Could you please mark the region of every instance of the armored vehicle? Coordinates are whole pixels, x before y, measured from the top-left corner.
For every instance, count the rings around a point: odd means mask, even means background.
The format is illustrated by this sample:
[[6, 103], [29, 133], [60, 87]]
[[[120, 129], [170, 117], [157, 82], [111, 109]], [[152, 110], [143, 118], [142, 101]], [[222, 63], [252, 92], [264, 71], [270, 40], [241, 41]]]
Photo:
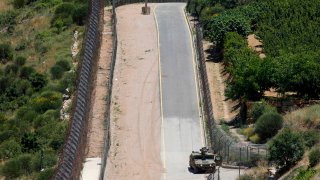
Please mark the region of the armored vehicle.
[[216, 166], [220, 166], [222, 163], [222, 158], [221, 156], [209, 151], [209, 149], [205, 147], [204, 147], [200, 149], [200, 152], [192, 151], [189, 158], [189, 166], [193, 173], [203, 172], [208, 173], [214, 173], [216, 169]]

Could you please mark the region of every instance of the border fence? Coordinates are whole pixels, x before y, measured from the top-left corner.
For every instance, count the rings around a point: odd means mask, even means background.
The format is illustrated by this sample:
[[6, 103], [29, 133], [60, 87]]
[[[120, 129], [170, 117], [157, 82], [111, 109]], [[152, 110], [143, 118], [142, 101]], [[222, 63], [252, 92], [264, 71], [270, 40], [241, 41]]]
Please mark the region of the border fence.
[[202, 28], [200, 24], [195, 24], [195, 42], [198, 69], [199, 69], [200, 92], [202, 95], [202, 103], [204, 114], [203, 114], [206, 125], [206, 130], [208, 137], [207, 145], [211, 147], [213, 151], [223, 156], [224, 163], [238, 165], [250, 166], [255, 164], [257, 160], [267, 159], [268, 152], [266, 145], [246, 144], [242, 144], [238, 142], [229, 135], [219, 127], [216, 123], [213, 115], [213, 111], [210, 92], [208, 79], [206, 69], [205, 59], [202, 40], [203, 38]]
[[[103, 23], [103, 14], [105, 2], [109, 3], [109, 0], [90, 0], [88, 22], [82, 51], [77, 84], [77, 90], [73, 108], [72, 119], [68, 130], [68, 134], [66, 138], [64, 147], [60, 156], [60, 161], [52, 179], [79, 179], [85, 152], [88, 123], [88, 115], [90, 107], [90, 100], [92, 83], [94, 78], [93, 76], [96, 69], [96, 65], [101, 43], [101, 27]], [[254, 145], [245, 146], [238, 143], [217, 126], [214, 120], [209, 87], [203, 50], [201, 25], [197, 24], [195, 27], [196, 32], [195, 37], [195, 43], [197, 58], [197, 64], [199, 71], [200, 90], [202, 95], [202, 103], [204, 111], [204, 116], [206, 124], [206, 130], [208, 133], [209, 146], [216, 152], [221, 154], [224, 158], [225, 162], [236, 162], [236, 165], [244, 165], [248, 162], [267, 157], [267, 152], [266, 147], [262, 146]], [[106, 100], [105, 132], [104, 145], [101, 162], [100, 180], [104, 179], [105, 170], [108, 153], [110, 145], [110, 134], [109, 129], [110, 113], [113, 73], [116, 60], [117, 48], [117, 33], [116, 29], [117, 19], [115, 8], [122, 5], [143, 2], [145, 0], [112, 0], [112, 22], [113, 44], [112, 55], [109, 80], [107, 84], [109, 94]], [[183, 2], [187, 2], [187, 0], [148, 0], [149, 3]]]
[[79, 179], [80, 173], [82, 168], [82, 164], [85, 152], [88, 123], [88, 117], [90, 106], [91, 87], [95, 70], [101, 42], [101, 27], [104, 4], [104, 0], [89, 0], [89, 13], [87, 21], [87, 25], [81, 58], [77, 83], [77, 91], [75, 96], [71, 123], [68, 130], [68, 134], [65, 141], [64, 147], [60, 156], [60, 161], [53, 177], [53, 179]]

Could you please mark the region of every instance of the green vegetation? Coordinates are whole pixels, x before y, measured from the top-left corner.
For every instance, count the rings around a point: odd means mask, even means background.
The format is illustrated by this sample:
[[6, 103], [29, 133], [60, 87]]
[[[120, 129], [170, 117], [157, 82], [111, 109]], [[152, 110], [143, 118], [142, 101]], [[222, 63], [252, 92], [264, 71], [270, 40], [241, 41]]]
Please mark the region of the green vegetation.
[[[241, 98], [250, 99], [254, 99], [261, 98], [265, 90], [272, 88], [284, 95], [285, 92], [296, 92], [299, 98], [318, 98], [320, 94], [320, 70], [319, 51], [317, 47], [320, 37], [316, 34], [320, 20], [318, 18], [320, 6], [320, 1], [309, 1], [289, 0], [285, 1], [279, 0], [231, 1], [217, 1], [197, 0], [188, 4], [188, 10], [192, 13], [198, 16], [204, 27], [204, 34], [206, 38], [215, 43], [216, 47], [223, 56], [223, 60], [228, 66], [228, 71], [232, 76], [231, 80], [227, 82], [228, 86], [226, 95], [230, 98], [237, 99]], [[249, 33], [255, 33], [263, 43], [263, 49], [267, 57], [264, 61], [259, 60], [258, 56], [248, 48], [245, 38]], [[216, 8], [222, 6], [218, 12]]]
[[287, 128], [284, 128], [275, 138], [274, 137], [270, 143], [269, 148], [269, 160], [275, 162], [278, 167], [278, 168], [286, 170], [287, 169], [291, 167], [300, 160], [302, 159], [304, 152], [304, 148], [303, 141], [300, 135], [297, 133]]
[[282, 116], [277, 113], [273, 112], [268, 112], [259, 117], [255, 125], [255, 132], [264, 140], [272, 137], [282, 128], [283, 124], [283, 120]]
[[[59, 118], [63, 100], [62, 95], [67, 88], [73, 93], [77, 67], [72, 64], [72, 58], [70, 48], [73, 42], [73, 31], [79, 31], [78, 44], [82, 40], [88, 5], [85, 0], [13, 0], [0, 3], [8, 8], [0, 8], [0, 130], [0, 176], [9, 179], [50, 179], [58, 161], [58, 155], [63, 145], [68, 122]], [[80, 58], [76, 57], [75, 62]]]
[[320, 161], [320, 151], [319, 147], [316, 147], [312, 149], [311, 150], [309, 154], [309, 163], [311, 167], [313, 167], [319, 163]]

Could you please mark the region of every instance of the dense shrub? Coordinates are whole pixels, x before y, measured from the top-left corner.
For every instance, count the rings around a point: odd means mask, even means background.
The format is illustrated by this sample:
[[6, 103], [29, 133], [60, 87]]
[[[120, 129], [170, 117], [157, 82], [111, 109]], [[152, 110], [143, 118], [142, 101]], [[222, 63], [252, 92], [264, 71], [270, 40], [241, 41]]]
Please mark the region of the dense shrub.
[[55, 152], [47, 151], [42, 152], [44, 153], [39, 152], [34, 155], [31, 161], [31, 166], [34, 171], [38, 171], [44, 168], [44, 169], [53, 167], [57, 162], [58, 158], [57, 157], [54, 153]]
[[8, 10], [10, 11], [2, 12], [0, 14], [0, 28], [5, 28], [5, 27], [9, 28], [13, 28], [11, 27], [16, 24], [16, 19], [17, 13], [16, 11]]
[[21, 154], [22, 150], [21, 145], [17, 142], [14, 140], [9, 140], [2, 142], [0, 146], [0, 158], [2, 159], [6, 159], [10, 158], [15, 157], [20, 154]]
[[309, 148], [313, 147], [314, 145], [320, 142], [320, 132], [317, 130], [309, 130], [302, 133], [302, 135], [303, 139], [305, 143], [305, 146]]
[[4, 176], [9, 179], [14, 178], [16, 178], [22, 175], [27, 175], [31, 173], [32, 171], [31, 167], [31, 163], [32, 155], [28, 154], [21, 154], [21, 155], [6, 162], [2, 168], [1, 173]]
[[46, 180], [51, 179], [51, 178], [54, 173], [54, 168], [48, 168], [50, 169], [46, 169], [40, 172], [37, 178], [37, 180]]
[[18, 66], [15, 64], [8, 64], [5, 68], [5, 70], [4, 71], [6, 75], [13, 76], [17, 75], [17, 74], [19, 70], [19, 66]]
[[273, 136], [282, 128], [283, 124], [283, 120], [282, 116], [277, 113], [273, 112], [268, 112], [259, 117], [255, 125], [255, 132], [264, 140]]
[[25, 65], [26, 61], [26, 58], [22, 56], [18, 56], [17, 58], [16, 56], [15, 63], [16, 65], [21, 66]]
[[72, 24], [72, 16], [74, 12], [75, 8], [75, 6], [71, 3], [69, 2], [65, 2], [57, 6], [55, 10], [53, 19], [51, 24], [59, 30], [63, 30], [63, 28], [68, 26]]
[[253, 135], [249, 137], [249, 140], [254, 143], [256, 143], [256, 144], [261, 142], [261, 139], [258, 134], [253, 134]]
[[256, 122], [260, 116], [264, 114], [264, 113], [271, 112], [277, 112], [276, 108], [274, 107], [273, 107], [266, 102], [262, 100], [263, 101], [257, 102], [254, 103], [250, 112], [251, 117], [253, 118], [253, 122]]
[[0, 62], [4, 64], [13, 59], [13, 50], [10, 44], [0, 44]]
[[72, 68], [71, 67], [70, 63], [66, 60], [60, 60], [56, 62], [56, 65], [61, 67], [64, 71], [68, 71]]
[[72, 16], [73, 22], [79, 25], [84, 25], [88, 12], [88, 6], [86, 5], [79, 5], [81, 6], [77, 6], [74, 10]]
[[25, 133], [22, 137], [21, 139], [21, 143], [23, 152], [34, 152], [38, 150], [39, 148], [39, 143], [37, 141], [37, 136], [33, 133]]
[[47, 83], [47, 80], [45, 75], [37, 73], [33, 73], [29, 76], [29, 80], [36, 91], [38, 91], [44, 87]]
[[24, 67], [21, 67], [19, 75], [20, 78], [27, 79], [29, 78], [31, 74], [35, 73], [35, 69], [31, 67], [26, 66], [22, 66]]
[[63, 76], [64, 70], [61, 66], [55, 65], [52, 67], [51, 67], [50, 71], [52, 79], [59, 79]]
[[23, 8], [26, 2], [26, 0], [14, 0], [13, 3], [14, 7], [18, 9], [21, 8]]
[[33, 108], [38, 112], [43, 113], [50, 109], [56, 109], [61, 107], [62, 103], [62, 95], [60, 94], [61, 93], [48, 91], [41, 94], [41, 95], [33, 99], [32, 99], [31, 103]]
[[313, 167], [319, 163], [320, 161], [320, 151], [319, 147], [316, 147], [312, 149], [309, 154], [309, 163], [311, 167]]
[[277, 166], [281, 169], [286, 169], [291, 167], [297, 163], [303, 156], [304, 152], [304, 148], [303, 141], [301, 137], [298, 133], [292, 132], [292, 130], [285, 128], [284, 130], [279, 133], [276, 137], [271, 140], [269, 147], [269, 160], [275, 162]]

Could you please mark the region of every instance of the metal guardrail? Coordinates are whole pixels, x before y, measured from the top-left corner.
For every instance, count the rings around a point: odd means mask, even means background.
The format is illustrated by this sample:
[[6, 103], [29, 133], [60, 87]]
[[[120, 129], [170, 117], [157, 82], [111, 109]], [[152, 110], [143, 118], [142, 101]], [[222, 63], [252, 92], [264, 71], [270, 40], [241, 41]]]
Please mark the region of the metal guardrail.
[[200, 24], [195, 24], [195, 42], [197, 57], [197, 62], [199, 70], [200, 92], [202, 96], [202, 102], [204, 113], [203, 113], [205, 121], [208, 138], [207, 142], [210, 147], [217, 153], [222, 155], [226, 163], [232, 163], [238, 165], [247, 165], [249, 166], [255, 163], [255, 161], [267, 158], [268, 152], [266, 145], [258, 145], [250, 144], [248, 145], [239, 143], [233, 138], [229, 135], [216, 124], [214, 119], [211, 99], [211, 95], [209, 87], [209, 83], [207, 75], [205, 59], [202, 40], [203, 38], [202, 28]]
[[96, 68], [96, 64], [99, 52], [101, 39], [101, 27], [104, 4], [104, 0], [91, 0], [89, 3], [89, 13], [87, 21], [87, 25], [83, 47], [83, 51], [82, 51], [77, 84], [77, 90], [74, 102], [72, 117], [68, 132], [62, 152], [60, 156], [60, 160], [57, 168], [52, 178], [57, 180], [66, 179], [79, 179], [85, 152], [88, 123], [88, 117], [90, 106], [91, 87], [93, 80], [93, 76]]

